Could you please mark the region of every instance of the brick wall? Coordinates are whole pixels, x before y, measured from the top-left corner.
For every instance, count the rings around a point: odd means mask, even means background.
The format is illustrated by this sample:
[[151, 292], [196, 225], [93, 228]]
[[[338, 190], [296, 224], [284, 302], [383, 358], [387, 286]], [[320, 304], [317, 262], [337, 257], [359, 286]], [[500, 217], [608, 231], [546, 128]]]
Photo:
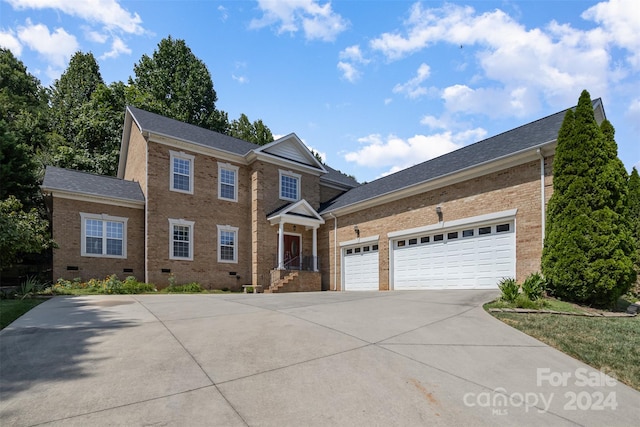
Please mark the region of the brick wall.
[[[194, 194], [186, 194], [170, 191], [170, 147], [153, 142], [148, 142], [148, 242], [147, 280], [159, 287], [167, 286], [169, 275], [163, 269], [171, 270], [178, 283], [198, 282], [206, 288], [215, 289], [227, 288], [240, 289], [242, 284], [251, 283], [251, 183], [250, 170], [238, 164], [238, 202], [222, 200], [218, 198], [218, 159], [185, 150], [171, 149], [195, 156], [193, 164], [194, 174]], [[195, 222], [193, 236], [194, 242], [193, 261], [169, 259], [169, 219], [182, 219]], [[227, 225], [238, 228], [238, 263], [226, 263], [218, 262], [218, 232], [217, 225]], [[223, 163], [230, 163], [225, 160], [219, 160]]]
[[[117, 274], [120, 280], [132, 275], [139, 280], [144, 280], [144, 209], [138, 209], [53, 197], [53, 238], [60, 247], [53, 250], [53, 280], [60, 278], [71, 280], [79, 277], [84, 281], [94, 278], [103, 278], [112, 274]], [[106, 214], [113, 216], [128, 218], [127, 229], [127, 259], [90, 257], [81, 256], [81, 221], [80, 212], [95, 214]], [[132, 269], [134, 272], [124, 272], [123, 269]], [[77, 267], [77, 270], [68, 270], [68, 267]]]
[[[353, 230], [354, 225], [358, 225], [361, 239], [379, 234], [380, 290], [389, 290], [389, 245], [387, 233], [395, 231], [434, 224], [439, 221], [435, 209], [437, 205], [441, 205], [445, 222], [489, 213], [517, 208], [516, 223], [516, 274], [518, 280], [522, 280], [530, 273], [539, 270], [542, 247], [541, 232], [540, 169], [539, 160], [522, 165], [396, 201], [365, 209], [361, 211], [343, 216], [338, 216], [338, 233], [337, 242], [352, 240], [356, 237]], [[337, 252], [337, 269], [334, 265], [334, 219], [328, 219], [326, 224], [320, 229], [319, 240], [322, 258], [329, 261], [322, 264], [323, 289], [341, 289], [340, 252], [339, 246]], [[552, 159], [548, 159], [546, 168], [548, 172], [545, 181], [546, 185], [551, 185], [551, 165]], [[552, 189], [547, 186], [545, 197], [548, 201]]]

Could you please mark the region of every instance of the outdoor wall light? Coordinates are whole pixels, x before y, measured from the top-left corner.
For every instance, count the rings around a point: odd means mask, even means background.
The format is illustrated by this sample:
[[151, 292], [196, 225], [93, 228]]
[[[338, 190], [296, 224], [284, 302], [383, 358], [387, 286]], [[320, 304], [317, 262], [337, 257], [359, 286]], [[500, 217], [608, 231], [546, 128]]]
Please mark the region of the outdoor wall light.
[[358, 225], [354, 225], [354, 230], [356, 234], [356, 237], [359, 238], [360, 236], [360, 229], [359, 231]]
[[442, 222], [443, 218], [442, 208], [439, 204], [437, 207], [436, 205], [436, 214], [437, 212], [439, 222]]

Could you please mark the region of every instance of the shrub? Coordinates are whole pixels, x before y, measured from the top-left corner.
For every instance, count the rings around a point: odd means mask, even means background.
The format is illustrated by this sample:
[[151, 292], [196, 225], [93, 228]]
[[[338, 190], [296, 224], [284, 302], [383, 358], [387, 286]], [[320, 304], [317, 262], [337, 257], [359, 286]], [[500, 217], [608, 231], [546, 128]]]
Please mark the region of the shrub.
[[533, 301], [524, 293], [522, 293], [517, 296], [515, 300], [515, 304], [517, 308], [532, 309], [538, 309], [542, 308], [543, 304], [543, 300], [540, 299]]
[[544, 277], [540, 273], [536, 272], [529, 275], [525, 280], [522, 285], [522, 290], [524, 294], [528, 299], [532, 301], [536, 301], [542, 297], [544, 293], [546, 283]]
[[163, 293], [199, 293], [204, 291], [200, 284], [196, 282], [191, 283], [182, 285], [170, 285], [162, 290]]
[[67, 294], [84, 293], [93, 294], [91, 293], [102, 294], [136, 294], [157, 291], [152, 284], [138, 282], [134, 276], [127, 277], [124, 282], [120, 281], [115, 274], [101, 280], [93, 278], [86, 282], [81, 282], [79, 278], [72, 281], [60, 279], [51, 287], [47, 291], [52, 294]]
[[519, 294], [519, 286], [515, 279], [516, 278], [503, 278], [498, 285], [501, 292], [501, 300], [508, 302], [514, 302]]

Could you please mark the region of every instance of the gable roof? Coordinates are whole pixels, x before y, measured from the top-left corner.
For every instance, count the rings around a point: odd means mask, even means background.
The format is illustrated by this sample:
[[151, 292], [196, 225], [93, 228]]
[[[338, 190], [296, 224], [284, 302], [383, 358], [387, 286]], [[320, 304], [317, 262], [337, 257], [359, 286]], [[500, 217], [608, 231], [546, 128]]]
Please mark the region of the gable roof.
[[[464, 147], [449, 153], [354, 188], [320, 207], [320, 213], [324, 214], [364, 202], [457, 173], [472, 168], [480, 166], [496, 160], [505, 158], [555, 142], [567, 109], [559, 112], [500, 134]], [[604, 112], [600, 98], [593, 101], [597, 119], [604, 119]]]
[[321, 162], [319, 162], [304, 143], [299, 139], [295, 133], [292, 133], [272, 142], [255, 149], [254, 152], [258, 154], [262, 153], [294, 161], [304, 165], [324, 171], [326, 171]]
[[188, 142], [242, 156], [259, 147], [258, 145], [236, 138], [220, 133], [143, 110], [128, 105], [127, 110], [142, 132], [148, 132], [154, 134]]
[[285, 219], [287, 223], [309, 226], [317, 226], [324, 223], [325, 221], [313, 208], [306, 200], [302, 199], [296, 202], [288, 204], [268, 214], [267, 218], [273, 226]]
[[145, 199], [139, 183], [109, 176], [97, 175], [85, 172], [60, 168], [52, 166], [46, 166], [44, 179], [41, 187], [43, 191], [70, 193], [108, 199], [126, 201], [143, 204]]

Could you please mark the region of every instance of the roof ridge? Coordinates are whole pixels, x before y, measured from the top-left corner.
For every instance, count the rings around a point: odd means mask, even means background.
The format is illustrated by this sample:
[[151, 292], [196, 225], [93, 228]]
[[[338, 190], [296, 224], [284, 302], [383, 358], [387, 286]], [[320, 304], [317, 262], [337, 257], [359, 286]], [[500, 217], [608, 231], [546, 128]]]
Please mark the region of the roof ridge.
[[52, 165], [46, 165], [45, 169], [49, 168], [67, 171], [69, 172], [88, 175], [101, 178], [108, 178], [120, 181], [131, 182], [135, 183], [137, 182], [129, 180], [122, 178], [116, 176], [100, 174], [92, 172], [74, 169], [60, 167]]

